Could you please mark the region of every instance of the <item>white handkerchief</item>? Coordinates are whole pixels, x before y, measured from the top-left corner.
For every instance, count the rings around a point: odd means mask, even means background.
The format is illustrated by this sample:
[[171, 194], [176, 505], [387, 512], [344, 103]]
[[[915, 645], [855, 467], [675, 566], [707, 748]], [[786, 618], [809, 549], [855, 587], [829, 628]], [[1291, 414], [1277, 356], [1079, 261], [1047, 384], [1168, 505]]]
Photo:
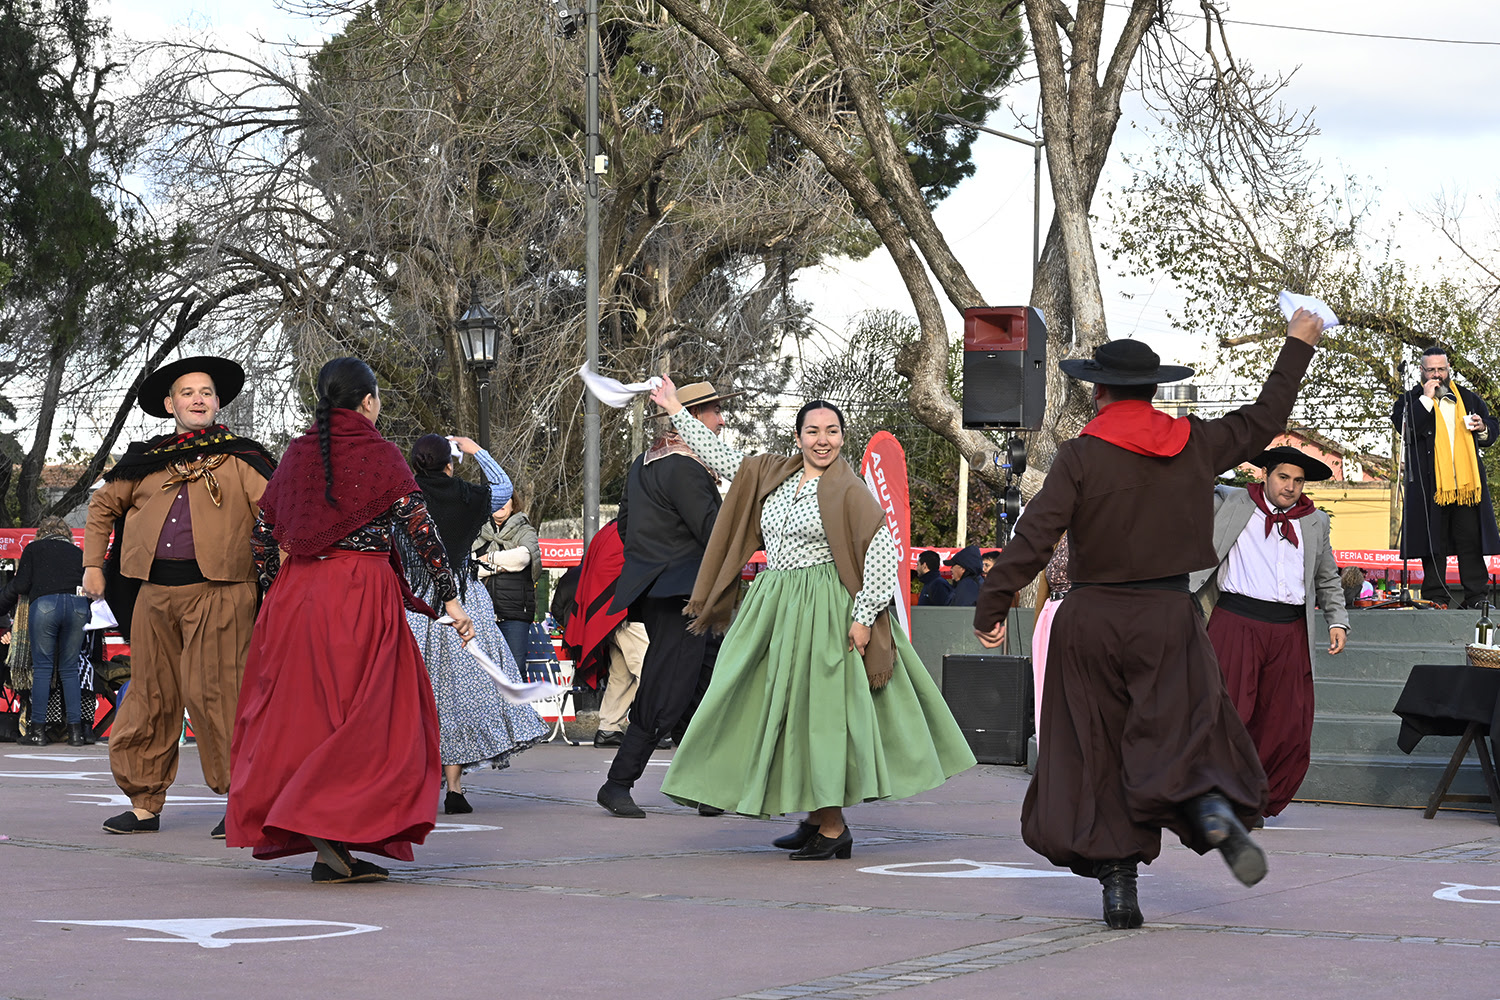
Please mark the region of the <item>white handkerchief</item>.
[[1323, 328], [1326, 329], [1340, 324], [1340, 320], [1328, 305], [1315, 297], [1297, 294], [1283, 289], [1278, 296], [1278, 304], [1285, 318], [1290, 320], [1299, 308], [1304, 309], [1320, 317], [1323, 321]]
[[623, 384], [615, 380], [595, 373], [586, 364], [580, 367], [578, 374], [591, 394], [601, 402], [614, 408], [623, 408], [631, 402], [636, 395], [648, 393], [662, 384], [662, 378], [654, 376], [641, 383]]
[[118, 627], [118, 623], [107, 602], [102, 599], [92, 600], [90, 605], [91, 619], [84, 627], [85, 631], [114, 628]]
[[475, 642], [471, 642], [463, 648], [472, 656], [494, 683], [505, 701], [515, 704], [524, 704], [556, 697], [566, 692], [569, 688], [547, 682], [538, 682], [528, 683], [512, 681], [504, 673]]

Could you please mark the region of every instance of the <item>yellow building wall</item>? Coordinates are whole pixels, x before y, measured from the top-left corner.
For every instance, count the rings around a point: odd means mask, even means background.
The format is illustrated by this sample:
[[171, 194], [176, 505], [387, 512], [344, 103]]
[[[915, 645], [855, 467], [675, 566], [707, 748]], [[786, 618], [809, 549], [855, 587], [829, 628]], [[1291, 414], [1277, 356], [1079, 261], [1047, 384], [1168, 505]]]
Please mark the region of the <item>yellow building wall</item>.
[[1317, 507], [1329, 512], [1331, 525], [1331, 547], [1335, 549], [1388, 549], [1393, 547], [1390, 532], [1390, 489], [1388, 484], [1380, 483], [1363, 484], [1329, 482], [1310, 485], [1306, 491]]

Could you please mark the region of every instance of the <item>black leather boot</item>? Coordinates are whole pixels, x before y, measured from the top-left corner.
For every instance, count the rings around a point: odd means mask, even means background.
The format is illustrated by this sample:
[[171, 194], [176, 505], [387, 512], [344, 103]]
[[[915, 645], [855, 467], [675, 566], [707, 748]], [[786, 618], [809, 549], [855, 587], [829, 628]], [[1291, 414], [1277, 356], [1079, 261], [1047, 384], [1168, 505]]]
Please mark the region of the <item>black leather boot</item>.
[[1220, 794], [1215, 792], [1200, 796], [1187, 804], [1189, 816], [1207, 845], [1219, 851], [1235, 877], [1245, 886], [1253, 886], [1263, 879], [1268, 870], [1267, 859], [1262, 849], [1254, 842], [1226, 799]]
[[1136, 863], [1127, 861], [1110, 861], [1099, 863], [1094, 872], [1101, 883], [1103, 892], [1103, 919], [1110, 929], [1133, 929], [1143, 925], [1143, 917], [1138, 904]]
[[87, 739], [85, 728], [81, 722], [76, 724], [68, 724], [67, 729], [67, 742], [69, 746], [78, 747], [88, 745], [89, 740]]

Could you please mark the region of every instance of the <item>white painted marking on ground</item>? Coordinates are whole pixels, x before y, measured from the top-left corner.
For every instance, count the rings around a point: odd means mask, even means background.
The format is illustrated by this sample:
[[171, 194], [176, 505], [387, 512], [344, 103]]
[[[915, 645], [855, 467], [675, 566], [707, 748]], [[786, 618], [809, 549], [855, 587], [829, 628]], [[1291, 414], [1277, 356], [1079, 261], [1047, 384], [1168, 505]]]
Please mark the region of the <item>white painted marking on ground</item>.
[[[132, 802], [128, 796], [116, 793], [68, 793], [72, 798], [86, 800], [91, 799], [96, 801], [77, 801], [71, 804], [95, 805], [112, 808], [129, 808]], [[168, 805], [181, 805], [211, 803], [223, 806], [228, 802], [225, 796], [189, 796], [170, 794], [165, 798]]]
[[86, 760], [99, 760], [101, 755], [55, 755], [36, 753], [13, 753], [5, 755], [10, 758], [73, 763]]
[[497, 831], [504, 828], [490, 825], [452, 823], [442, 822], [435, 825], [431, 833], [455, 833], [474, 832]]
[[111, 772], [64, 772], [31, 771], [27, 772], [0, 772], [0, 778], [34, 779], [39, 777], [67, 781], [92, 781], [112, 777]]
[[1450, 883], [1444, 882], [1445, 887], [1433, 893], [1433, 898], [1449, 901], [1479, 904], [1500, 904], [1500, 898], [1486, 899], [1478, 899], [1468, 898], [1464, 893], [1473, 892], [1483, 892], [1494, 893], [1500, 896], [1500, 886], [1482, 886], [1459, 883]]
[[[942, 878], [1036, 878], [1079, 877], [1070, 872], [1057, 870], [1041, 870], [1024, 867], [1032, 863], [1003, 863], [979, 862], [966, 859], [943, 861], [888, 864], [857, 869], [863, 873], [915, 877]], [[941, 871], [925, 871], [916, 869], [945, 868]]]
[[[318, 920], [243, 918], [192, 918], [159, 920], [42, 920], [35, 922], [87, 926], [120, 927], [163, 933], [173, 937], [134, 937], [126, 940], [144, 942], [194, 943], [205, 948], [226, 948], [235, 944], [286, 942], [318, 939], [367, 933], [382, 930], [380, 926]], [[222, 938], [217, 935], [238, 930], [281, 927], [334, 927], [342, 929], [324, 933], [271, 937]]]

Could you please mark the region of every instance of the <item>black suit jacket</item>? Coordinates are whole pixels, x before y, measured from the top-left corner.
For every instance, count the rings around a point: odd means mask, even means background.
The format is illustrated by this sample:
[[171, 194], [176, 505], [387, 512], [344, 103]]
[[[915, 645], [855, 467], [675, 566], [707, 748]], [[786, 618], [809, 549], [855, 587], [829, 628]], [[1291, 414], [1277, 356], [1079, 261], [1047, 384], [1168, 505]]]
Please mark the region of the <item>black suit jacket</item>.
[[691, 594], [722, 500], [712, 476], [702, 464], [687, 455], [671, 454], [645, 466], [641, 455], [632, 463], [618, 517], [618, 527], [624, 543], [624, 564], [610, 610], [619, 613], [640, 597], [686, 597]]
[[[1405, 433], [1403, 480], [1405, 484], [1402, 542], [1404, 555], [1414, 558], [1432, 555], [1430, 523], [1435, 519], [1436, 504], [1433, 499], [1435, 478], [1436, 414], [1421, 404], [1422, 388], [1420, 384], [1411, 388], [1396, 401], [1391, 418], [1397, 433], [1403, 432], [1403, 413], [1409, 413], [1410, 417]], [[1482, 554], [1500, 553], [1500, 535], [1490, 494], [1483, 457], [1479, 454], [1479, 471], [1482, 499], [1479, 506]], [[1493, 446], [1500, 435], [1500, 424], [1490, 412], [1483, 399], [1464, 386], [1452, 386], [1462, 398], [1466, 413], [1480, 415], [1483, 427], [1475, 436], [1477, 449]]]

